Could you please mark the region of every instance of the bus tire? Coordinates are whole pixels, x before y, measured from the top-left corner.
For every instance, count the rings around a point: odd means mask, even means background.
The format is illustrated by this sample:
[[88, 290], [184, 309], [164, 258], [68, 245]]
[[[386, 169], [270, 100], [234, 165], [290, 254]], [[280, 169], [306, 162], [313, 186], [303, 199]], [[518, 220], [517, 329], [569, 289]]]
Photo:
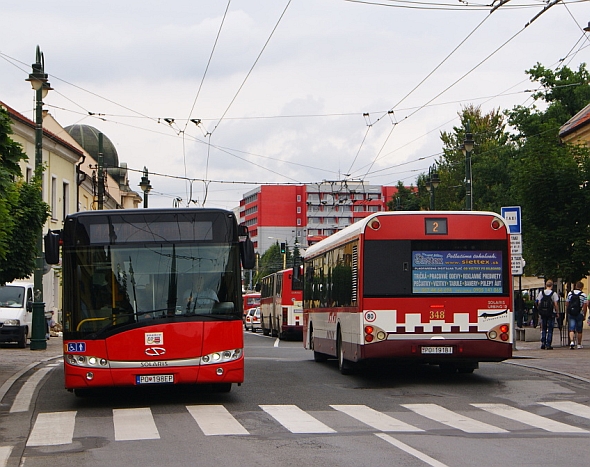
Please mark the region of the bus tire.
[[314, 361], [320, 363], [324, 362], [328, 360], [328, 355], [325, 354], [320, 352], [315, 351], [314, 340], [313, 332], [313, 328], [310, 328], [309, 347], [314, 353]]
[[228, 393], [230, 392], [232, 387], [232, 383], [214, 383], [213, 386], [213, 392], [218, 393]]
[[270, 332], [270, 331], [265, 325], [264, 317], [262, 315], [261, 320], [261, 326], [262, 332], [264, 336], [268, 336]]
[[344, 358], [344, 354], [342, 342], [342, 337], [340, 329], [338, 330], [337, 347], [338, 365], [340, 373], [343, 375], [348, 375], [352, 373], [353, 369], [353, 362], [349, 361]]

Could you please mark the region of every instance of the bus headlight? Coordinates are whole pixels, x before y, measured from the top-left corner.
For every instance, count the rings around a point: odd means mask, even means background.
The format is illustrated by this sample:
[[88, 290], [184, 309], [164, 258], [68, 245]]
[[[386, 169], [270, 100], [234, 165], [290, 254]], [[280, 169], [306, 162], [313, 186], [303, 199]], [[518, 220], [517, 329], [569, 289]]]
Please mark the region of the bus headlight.
[[241, 357], [243, 353], [243, 349], [239, 348], [240, 349], [224, 350], [226, 351], [215, 352], [201, 357], [201, 364], [205, 365], [212, 364], [224, 363], [237, 360]]
[[68, 364], [75, 366], [89, 368], [106, 368], [110, 366], [108, 360], [94, 356], [74, 355], [70, 354], [66, 354], [65, 359]]

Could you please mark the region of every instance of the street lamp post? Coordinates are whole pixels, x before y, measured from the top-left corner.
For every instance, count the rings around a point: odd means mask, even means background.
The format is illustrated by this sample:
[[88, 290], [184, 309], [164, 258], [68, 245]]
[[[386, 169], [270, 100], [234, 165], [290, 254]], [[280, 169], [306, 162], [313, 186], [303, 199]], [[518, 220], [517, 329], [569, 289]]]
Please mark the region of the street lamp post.
[[[35, 92], [36, 107], [35, 118], [35, 174], [42, 177], [43, 170], [42, 149], [43, 127], [42, 129], [43, 114], [43, 99], [51, 88], [48, 81], [48, 75], [44, 73], [44, 57], [40, 50], [39, 46], [36, 47], [36, 63], [32, 64], [32, 71], [26, 81], [30, 82]], [[30, 350], [45, 350], [47, 346], [46, 337], [45, 304], [43, 301], [43, 270], [44, 266], [43, 251], [43, 235], [42, 228], [39, 232], [37, 240], [37, 252], [36, 267], [34, 273], [34, 283], [35, 295], [33, 305], [33, 311]], [[41, 188], [41, 199], [43, 202], [43, 193]]]
[[143, 177], [142, 175], [141, 181], [139, 185], [144, 193], [144, 203], [143, 207], [148, 209], [148, 195], [152, 188], [151, 184], [150, 186], [150, 181], [148, 177], [148, 170], [144, 165]]
[[465, 156], [466, 172], [466, 210], [470, 211], [473, 210], [473, 196], [472, 183], [471, 160], [471, 154], [474, 147], [473, 135], [472, 135], [470, 127], [470, 123], [468, 120], [466, 123], [464, 144], [462, 150]]
[[426, 187], [430, 194], [430, 210], [435, 210], [435, 190], [440, 183], [440, 179], [435, 166], [431, 166], [429, 169], [429, 174], [426, 180]]

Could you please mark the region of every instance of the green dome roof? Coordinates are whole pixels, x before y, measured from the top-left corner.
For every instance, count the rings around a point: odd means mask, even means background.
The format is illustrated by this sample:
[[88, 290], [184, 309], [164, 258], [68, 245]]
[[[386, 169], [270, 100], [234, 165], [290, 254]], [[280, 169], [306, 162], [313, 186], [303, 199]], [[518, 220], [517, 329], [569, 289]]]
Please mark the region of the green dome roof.
[[[65, 129], [72, 138], [89, 154], [98, 162], [98, 136], [100, 131], [93, 127], [88, 125], [75, 124], [70, 126], [65, 127]], [[103, 162], [110, 174], [114, 171], [108, 169], [117, 168], [119, 167], [119, 158], [115, 146], [107, 136], [103, 134]]]

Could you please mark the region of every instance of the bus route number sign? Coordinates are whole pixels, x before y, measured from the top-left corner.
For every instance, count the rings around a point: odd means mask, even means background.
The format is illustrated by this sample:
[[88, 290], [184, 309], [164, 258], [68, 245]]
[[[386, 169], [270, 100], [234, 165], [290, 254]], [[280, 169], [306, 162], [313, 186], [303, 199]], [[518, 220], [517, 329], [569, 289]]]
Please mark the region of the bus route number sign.
[[425, 231], [426, 235], [448, 235], [447, 222], [447, 218], [425, 218]]

